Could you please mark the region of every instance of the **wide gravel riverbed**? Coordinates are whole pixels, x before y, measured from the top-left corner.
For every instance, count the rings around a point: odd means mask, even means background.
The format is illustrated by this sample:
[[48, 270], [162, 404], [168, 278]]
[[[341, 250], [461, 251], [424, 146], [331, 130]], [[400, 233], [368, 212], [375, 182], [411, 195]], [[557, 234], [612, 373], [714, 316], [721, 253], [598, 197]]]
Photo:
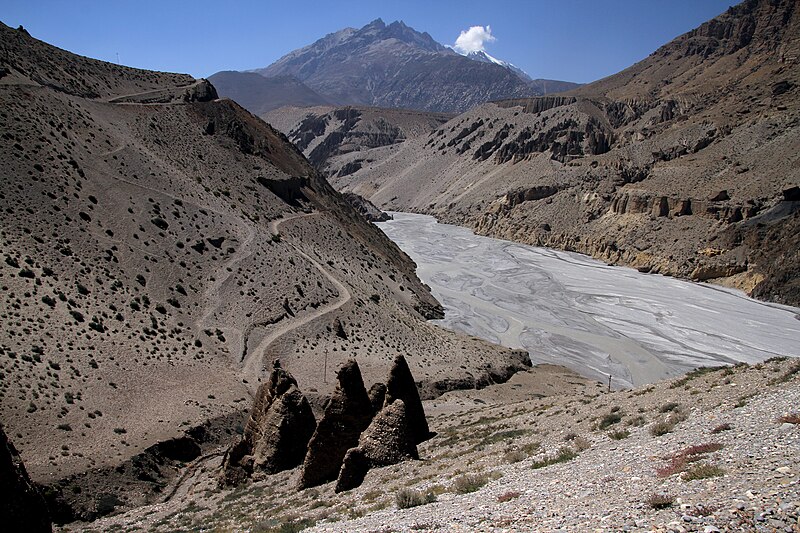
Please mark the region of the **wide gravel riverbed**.
[[430, 216], [393, 212], [394, 219], [377, 225], [417, 263], [419, 277], [432, 288], [433, 295], [445, 306], [446, 318], [437, 322], [443, 326], [529, 352], [533, 363], [553, 363], [565, 365], [587, 376], [605, 381], [610, 373], [617, 388], [635, 386], [683, 373], [692, 368], [740, 362], [752, 363], [779, 355], [800, 356], [800, 309], [756, 301], [737, 291], [655, 275], [643, 274], [629, 268], [609, 266], [583, 255], [525, 245], [476, 235], [466, 228], [438, 223]]

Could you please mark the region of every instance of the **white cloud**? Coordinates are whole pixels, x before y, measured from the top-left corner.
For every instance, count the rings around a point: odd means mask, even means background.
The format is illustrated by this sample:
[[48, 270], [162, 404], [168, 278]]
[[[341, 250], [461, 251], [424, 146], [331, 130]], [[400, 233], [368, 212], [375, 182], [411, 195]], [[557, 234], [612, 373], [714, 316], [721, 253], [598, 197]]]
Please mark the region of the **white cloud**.
[[490, 26], [471, 26], [468, 30], [462, 31], [456, 40], [453, 48], [460, 53], [465, 54], [484, 50], [484, 44], [495, 41], [497, 39], [492, 35]]

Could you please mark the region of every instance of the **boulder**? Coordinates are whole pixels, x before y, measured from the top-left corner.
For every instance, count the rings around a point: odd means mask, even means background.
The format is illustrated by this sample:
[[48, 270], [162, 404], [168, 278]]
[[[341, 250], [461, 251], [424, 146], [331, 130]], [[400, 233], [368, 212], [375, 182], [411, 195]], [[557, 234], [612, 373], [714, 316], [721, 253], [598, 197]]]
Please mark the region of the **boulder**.
[[721, 190], [717, 192], [716, 193], [709, 196], [709, 201], [715, 202], [720, 201], [726, 201], [730, 199], [730, 197], [727, 190]]
[[46, 504], [41, 494], [29, 477], [19, 454], [7, 437], [2, 426], [0, 424], [0, 519], [3, 531], [14, 532], [52, 532], [52, 525]]
[[415, 444], [419, 444], [432, 436], [429, 429], [417, 387], [406, 361], [402, 355], [398, 355], [395, 359], [388, 378], [384, 406], [387, 406], [398, 399], [403, 401], [410, 430]]
[[300, 489], [316, 486], [336, 479], [345, 456], [348, 450], [358, 445], [360, 435], [369, 425], [372, 418], [372, 407], [356, 360], [348, 360], [337, 373], [338, 384], [333, 394], [326, 404], [323, 415], [309, 443], [300, 477], [299, 485]]
[[269, 380], [260, 386], [242, 438], [229, 449], [223, 463], [223, 473], [222, 484], [235, 485], [241, 482], [255, 472], [270, 474], [297, 467], [302, 463], [307, 445], [314, 431], [316, 424], [311, 408], [307, 400], [297, 387], [297, 383], [291, 374], [281, 368], [276, 360]]
[[384, 407], [360, 437], [358, 447], [350, 449], [345, 456], [337, 481], [335, 491], [340, 492], [360, 486], [370, 468], [392, 465], [408, 459], [418, 459], [418, 453], [410, 427], [405, 404], [402, 400], [398, 399]]

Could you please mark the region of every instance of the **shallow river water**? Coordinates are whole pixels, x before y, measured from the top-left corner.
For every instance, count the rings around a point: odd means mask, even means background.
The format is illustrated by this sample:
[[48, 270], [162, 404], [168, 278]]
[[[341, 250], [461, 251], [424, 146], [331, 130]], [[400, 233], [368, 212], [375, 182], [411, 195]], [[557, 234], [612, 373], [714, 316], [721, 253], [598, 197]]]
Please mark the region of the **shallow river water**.
[[394, 220], [377, 225], [418, 264], [417, 273], [445, 308], [445, 318], [435, 323], [510, 347], [527, 349], [533, 363], [555, 363], [570, 367], [584, 375], [604, 381], [611, 375], [616, 387], [636, 386], [686, 372], [692, 368], [742, 362], [753, 363], [779, 355], [800, 356], [800, 309], [756, 301], [737, 291], [655, 275], [642, 274], [631, 268], [612, 267], [583, 255], [541, 248], [475, 235], [465, 228], [437, 223], [434, 217], [393, 212]]

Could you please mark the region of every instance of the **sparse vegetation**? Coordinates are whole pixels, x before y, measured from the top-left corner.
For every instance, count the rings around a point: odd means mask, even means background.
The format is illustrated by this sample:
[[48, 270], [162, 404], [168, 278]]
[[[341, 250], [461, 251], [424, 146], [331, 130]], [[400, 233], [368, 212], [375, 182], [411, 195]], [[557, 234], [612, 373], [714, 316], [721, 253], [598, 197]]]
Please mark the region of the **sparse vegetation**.
[[671, 432], [675, 428], [676, 424], [673, 420], [669, 419], [658, 421], [651, 425], [650, 430], [651, 435], [658, 437], [666, 434]]
[[716, 434], [720, 433], [724, 431], [727, 431], [732, 429], [732, 425], [729, 423], [721, 423], [710, 430], [711, 435], [712, 434]]
[[685, 481], [698, 480], [721, 476], [725, 472], [723, 468], [715, 465], [704, 463], [697, 463], [683, 473], [682, 478]]
[[453, 491], [459, 494], [465, 494], [475, 492], [488, 483], [489, 477], [484, 474], [465, 474], [456, 478], [453, 483]]
[[660, 477], [668, 477], [674, 474], [686, 471], [690, 464], [697, 462], [704, 456], [708, 454], [719, 450], [723, 448], [723, 444], [714, 442], [690, 446], [674, 454], [669, 458], [669, 462], [666, 466], [656, 469], [656, 474]]
[[675, 497], [671, 495], [654, 493], [649, 496], [645, 501], [646, 505], [653, 509], [659, 510], [671, 507], [675, 501]]
[[613, 431], [608, 433], [609, 438], [613, 440], [622, 440], [630, 436], [630, 431], [626, 430], [616, 430], [618, 431]]
[[522, 493], [518, 491], [510, 491], [502, 494], [497, 497], [497, 501], [500, 503], [504, 503], [510, 501], [519, 497]]
[[779, 377], [775, 379], [770, 382], [772, 384], [778, 384], [785, 383], [789, 381], [795, 377], [800, 371], [800, 360], [790, 366], [790, 368]]
[[411, 489], [402, 489], [397, 492], [395, 499], [398, 509], [404, 509], [431, 503], [436, 501], [436, 495], [432, 492], [423, 493], [419, 491]]
[[668, 402], [660, 407], [659, 410], [660, 413], [666, 413], [674, 411], [680, 406], [680, 404], [676, 402]]
[[578, 453], [570, 447], [565, 446], [559, 449], [559, 450], [555, 455], [547, 456], [540, 460], [534, 461], [531, 468], [536, 469], [543, 468], [552, 465], [569, 461], [577, 457]]
[[613, 412], [606, 415], [601, 419], [598, 425], [598, 430], [604, 430], [614, 424], [619, 423], [622, 419], [622, 413], [618, 412]]
[[784, 415], [779, 418], [780, 423], [800, 424], [800, 413], [793, 413]]

